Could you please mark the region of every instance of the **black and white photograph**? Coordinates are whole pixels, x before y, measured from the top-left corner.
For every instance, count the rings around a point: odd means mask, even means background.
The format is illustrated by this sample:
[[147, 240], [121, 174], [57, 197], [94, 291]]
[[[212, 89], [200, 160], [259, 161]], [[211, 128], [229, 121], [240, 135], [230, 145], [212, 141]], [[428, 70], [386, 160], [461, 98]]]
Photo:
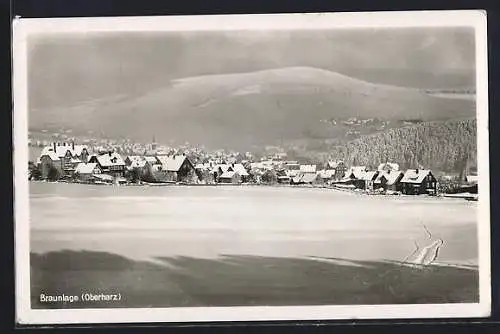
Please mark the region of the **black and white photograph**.
[[479, 11], [432, 11], [424, 12], [335, 13], [90, 18], [16, 19], [14, 23], [14, 144], [17, 322], [24, 324], [227, 321], [487, 317], [490, 311], [490, 241], [486, 13]]

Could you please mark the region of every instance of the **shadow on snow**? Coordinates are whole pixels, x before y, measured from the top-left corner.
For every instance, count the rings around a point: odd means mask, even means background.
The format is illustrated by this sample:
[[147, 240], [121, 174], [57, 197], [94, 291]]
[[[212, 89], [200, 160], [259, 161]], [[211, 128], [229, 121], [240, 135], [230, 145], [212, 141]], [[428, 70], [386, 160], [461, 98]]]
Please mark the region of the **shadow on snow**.
[[[235, 255], [224, 255], [217, 259], [204, 259], [188, 257], [159, 257], [150, 262], [133, 260], [108, 252], [76, 251], [66, 250], [41, 254], [31, 253], [31, 296], [32, 308], [56, 308], [181, 307], [218, 306], [273, 306], [371, 304], [455, 303], [464, 302], [478, 302], [478, 271], [473, 269], [433, 266], [422, 268], [403, 266], [399, 263], [386, 261], [358, 261], [330, 258], [287, 258]], [[102, 293], [108, 294], [121, 293], [121, 301], [60, 303], [40, 303], [40, 293], [47, 295], [80, 295], [85, 292]]]

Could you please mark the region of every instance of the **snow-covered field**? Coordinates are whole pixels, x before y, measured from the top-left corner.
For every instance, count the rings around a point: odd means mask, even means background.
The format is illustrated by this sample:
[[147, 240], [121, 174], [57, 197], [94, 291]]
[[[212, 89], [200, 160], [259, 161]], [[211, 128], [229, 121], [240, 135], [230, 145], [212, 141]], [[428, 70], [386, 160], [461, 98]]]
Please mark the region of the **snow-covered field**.
[[433, 239], [439, 238], [444, 241], [439, 253], [438, 262], [477, 264], [477, 224], [476, 219], [477, 203], [456, 199], [420, 197], [385, 197], [357, 195], [328, 189], [253, 187], [117, 187], [68, 184], [30, 183], [31, 251], [37, 253], [67, 249], [104, 251], [135, 259], [153, 260], [160, 256], [187, 256], [211, 258], [226, 254], [291, 257], [319, 256], [359, 260], [402, 260], [415, 249], [415, 241], [424, 247], [430, 238], [424, 227], [430, 231]]
[[[460, 199], [393, 196], [367, 196], [328, 189], [230, 186], [202, 187], [175, 186], [159, 187], [121, 187], [68, 184], [30, 183], [31, 235], [31, 300], [33, 308], [145, 307], [361, 304], [437, 303], [478, 302], [476, 203]], [[119, 303], [40, 303], [39, 294], [80, 294], [82, 290], [106, 293], [119, 293], [124, 296]], [[440, 245], [436, 261], [454, 266], [433, 266], [422, 268], [402, 265], [401, 261], [426, 257], [421, 251], [436, 244]]]

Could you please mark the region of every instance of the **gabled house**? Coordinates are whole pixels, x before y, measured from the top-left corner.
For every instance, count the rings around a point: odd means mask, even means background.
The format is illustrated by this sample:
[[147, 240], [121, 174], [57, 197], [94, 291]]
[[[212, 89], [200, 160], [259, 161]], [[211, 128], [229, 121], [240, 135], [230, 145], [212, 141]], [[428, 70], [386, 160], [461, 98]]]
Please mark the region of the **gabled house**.
[[90, 158], [89, 162], [93, 163], [97, 163], [101, 169], [103, 174], [107, 174], [116, 177], [123, 177], [125, 172], [125, 163], [120, 154], [113, 152], [109, 152], [100, 155], [94, 156]]
[[377, 169], [378, 171], [383, 172], [395, 171], [399, 171], [399, 165], [396, 163], [385, 162], [380, 164], [379, 165]]
[[166, 180], [170, 182], [184, 182], [191, 183], [198, 182], [199, 179], [194, 166], [188, 158], [184, 155], [178, 155], [168, 156], [162, 155], [164, 156], [156, 156], [157, 160], [161, 163], [163, 172], [165, 172]]
[[461, 191], [463, 192], [467, 192], [475, 194], [479, 193], [478, 192], [478, 176], [476, 175], [466, 175], [465, 179], [466, 183], [466, 184], [461, 186]]
[[335, 177], [335, 173], [336, 173], [335, 169], [325, 169], [321, 170], [317, 173], [318, 177], [318, 182], [323, 184], [327, 184], [331, 182]]
[[83, 182], [91, 182], [95, 179], [95, 175], [102, 174], [102, 170], [98, 164], [96, 163], [83, 163], [83, 162], [78, 164], [75, 170], [75, 175], [77, 179]]
[[89, 155], [88, 150], [86, 145], [76, 145], [74, 143], [54, 143], [51, 145], [44, 147], [40, 155], [39, 159], [42, 178], [47, 178], [50, 170], [55, 168], [60, 177], [66, 176], [67, 177], [72, 176], [77, 166], [80, 162], [86, 162]]
[[404, 172], [397, 170], [392, 171], [390, 170], [385, 172], [380, 172], [376, 179], [374, 183], [374, 188], [378, 189], [381, 188], [386, 191], [402, 191], [402, 187], [401, 180], [404, 176]]
[[369, 169], [365, 166], [351, 166], [353, 167], [349, 168], [345, 174], [344, 178], [340, 179], [340, 183], [348, 184], [351, 184], [361, 189], [365, 188], [365, 182], [363, 178], [365, 173]]
[[379, 171], [366, 171], [361, 175], [360, 180], [364, 182], [361, 183], [361, 188], [368, 191], [373, 191], [374, 189], [374, 182], [379, 174]]
[[332, 178], [336, 180], [340, 180], [345, 177], [345, 175], [348, 169], [346, 165], [343, 161], [333, 161], [331, 160], [327, 162], [325, 170], [330, 171], [334, 171]]
[[235, 171], [240, 177], [242, 182], [244, 183], [249, 182], [250, 176], [248, 172], [244, 166], [240, 163], [236, 163], [231, 166], [234, 172]]
[[301, 172], [299, 173], [316, 173], [317, 166], [315, 165], [300, 165], [299, 171]]
[[467, 183], [472, 185], [477, 184], [478, 184], [478, 176], [476, 175], [467, 175], [466, 177], [466, 181]]
[[124, 161], [126, 166], [132, 168], [143, 168], [146, 164], [147, 161], [144, 156], [134, 155], [129, 155], [131, 156], [127, 156]]
[[437, 181], [436, 179], [430, 170], [414, 169], [408, 169], [401, 180], [402, 188], [402, 192], [409, 195], [428, 194], [437, 194]]
[[303, 173], [299, 183], [304, 184], [309, 184], [311, 185], [317, 182], [318, 175], [315, 173]]
[[290, 176], [287, 174], [287, 170], [283, 169], [281, 169], [276, 171], [277, 182], [281, 184], [289, 184], [291, 180]]
[[318, 174], [316, 173], [302, 173], [297, 176], [293, 177], [290, 182], [292, 184], [300, 185], [309, 184], [309, 185], [316, 184], [318, 179]]
[[[47, 179], [53, 177], [59, 177], [63, 175], [63, 171], [61, 161], [60, 159], [54, 151], [50, 151], [48, 152], [43, 152], [39, 159], [39, 166], [42, 179]], [[58, 175], [51, 176], [52, 169]]]
[[240, 184], [242, 181], [242, 179], [238, 172], [232, 171], [226, 171], [220, 175], [218, 179], [219, 183], [234, 184]]

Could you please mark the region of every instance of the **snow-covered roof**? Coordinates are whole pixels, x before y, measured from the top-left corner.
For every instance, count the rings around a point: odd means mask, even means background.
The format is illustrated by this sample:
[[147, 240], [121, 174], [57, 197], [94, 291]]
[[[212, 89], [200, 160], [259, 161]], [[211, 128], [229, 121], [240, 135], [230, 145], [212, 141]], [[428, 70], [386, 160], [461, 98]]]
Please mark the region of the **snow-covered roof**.
[[333, 169], [337, 168], [340, 164], [344, 164], [345, 163], [341, 160], [337, 161], [329, 160], [327, 163], [327, 165], [329, 169]]
[[186, 156], [182, 155], [176, 155], [174, 156], [157, 156], [158, 161], [163, 165], [163, 169], [167, 171], [171, 171], [175, 172], [179, 171], [181, 167], [187, 158]]
[[158, 163], [158, 161], [157, 157], [153, 156], [145, 156], [143, 157], [145, 161], [151, 163], [149, 164], [154, 164]]
[[385, 162], [387, 163], [382, 163], [378, 166], [377, 170], [381, 171], [384, 170], [392, 170], [396, 171], [399, 170], [399, 165], [397, 163], [393, 163]]
[[306, 183], [310, 183], [317, 179], [317, 174], [311, 173], [303, 173], [300, 181]]
[[421, 183], [424, 179], [432, 171], [428, 170], [424, 170], [408, 169], [401, 180], [402, 183]]
[[220, 178], [233, 178], [236, 174], [236, 176], [239, 175], [237, 172], [233, 171], [227, 171], [223, 172], [220, 176]]
[[114, 152], [112, 153], [107, 153], [97, 156], [97, 159], [100, 165], [105, 167], [116, 166], [121, 166], [125, 165], [125, 164], [120, 154]]
[[247, 176], [249, 175], [247, 171], [243, 165], [241, 164], [233, 164], [235, 165], [231, 168], [241, 176]]
[[319, 177], [324, 178], [322, 179], [327, 179], [332, 178], [335, 174], [335, 170], [329, 169], [327, 170], [320, 170], [318, 173]]
[[74, 145], [74, 147], [70, 144], [65, 144], [63, 145], [55, 146], [55, 151], [54, 149], [54, 145], [50, 145], [43, 148], [40, 156], [47, 155], [51, 152], [55, 153], [59, 158], [61, 158], [65, 156], [68, 151], [70, 152], [71, 156], [80, 156], [82, 153], [84, 149], [88, 149], [87, 145]]
[[471, 183], [478, 183], [478, 176], [476, 175], [467, 175], [466, 178], [466, 182]]
[[348, 171], [346, 174], [347, 177], [349, 177], [352, 175], [357, 179], [361, 179], [366, 171], [367, 170], [366, 166], [352, 166]]
[[134, 155], [131, 155], [127, 156], [125, 160], [129, 160], [130, 162], [139, 161], [143, 161], [145, 160], [144, 156]]
[[97, 166], [98, 169], [99, 167], [97, 163], [79, 163], [76, 168], [75, 171], [75, 173], [84, 174], [92, 174]]
[[316, 173], [316, 165], [300, 165], [300, 172], [305, 173]]
[[142, 160], [133, 160], [130, 165], [131, 168], [142, 168], [146, 165], [147, 161], [144, 159]]
[[215, 172], [219, 170], [219, 168], [222, 172], [223, 173], [229, 171], [234, 171], [234, 170], [231, 165], [227, 164], [216, 164], [218, 165], [214, 165], [212, 169], [212, 172]]
[[375, 179], [379, 172], [377, 171], [365, 171], [361, 176], [361, 178], [359, 179], [366, 181], [371, 181], [375, 180]]
[[380, 172], [375, 181], [376, 183], [380, 183], [382, 182], [382, 178], [385, 178], [386, 182], [387, 185], [391, 185], [395, 184], [402, 175], [404, 175], [405, 174], [401, 171], [392, 171], [388, 172], [387, 171], [383, 172]]
[[42, 155], [41, 153], [40, 158], [44, 156], [48, 156], [52, 161], [59, 161], [60, 159], [58, 155], [53, 151], [47, 151], [43, 152], [42, 150]]

